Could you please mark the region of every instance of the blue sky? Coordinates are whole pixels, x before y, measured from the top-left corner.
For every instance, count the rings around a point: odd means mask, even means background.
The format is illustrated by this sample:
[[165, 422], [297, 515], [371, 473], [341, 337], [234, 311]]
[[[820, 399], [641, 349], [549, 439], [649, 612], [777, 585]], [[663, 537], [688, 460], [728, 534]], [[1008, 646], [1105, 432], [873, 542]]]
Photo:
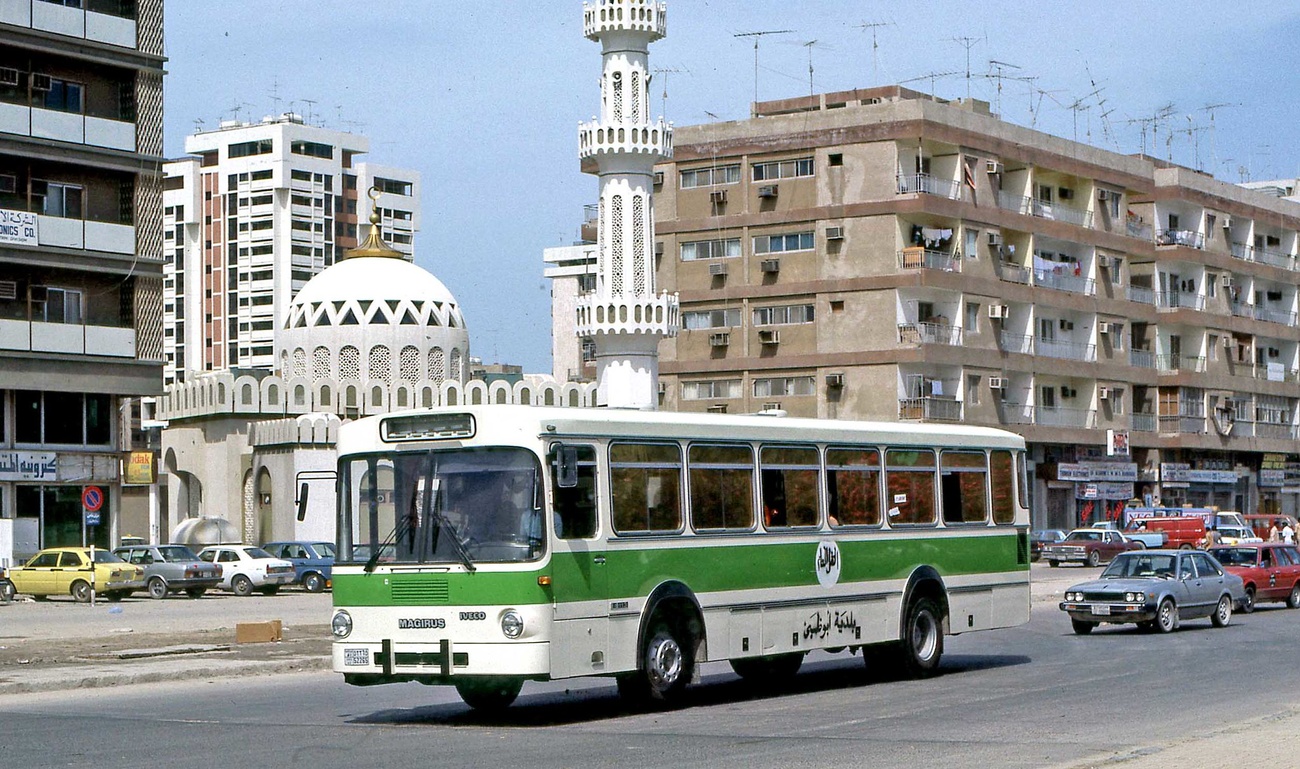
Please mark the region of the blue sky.
[[[597, 112], [600, 47], [582, 37], [581, 4], [575, 0], [468, 2], [421, 0], [185, 0], [167, 5], [166, 153], [182, 155], [184, 135], [234, 116], [247, 120], [292, 109], [320, 124], [369, 136], [372, 161], [416, 168], [424, 178], [423, 225], [416, 241], [418, 263], [438, 275], [461, 301], [475, 354], [486, 361], [522, 364], [527, 371], [550, 371], [549, 284], [542, 276], [541, 249], [574, 241], [584, 204], [596, 200], [596, 179], [578, 172], [576, 125]], [[667, 37], [651, 48], [655, 109], [677, 125], [747, 118], [755, 88], [754, 39], [738, 33], [791, 30], [759, 37], [757, 90], [761, 100], [808, 94], [810, 65], [815, 92], [902, 82], [945, 98], [972, 97], [1000, 102], [990, 60], [1012, 64], [1002, 82], [1001, 113], [1009, 121], [1130, 154], [1143, 148], [1139, 120], [1172, 103], [1173, 110], [1154, 142], [1148, 130], [1146, 151], [1233, 181], [1300, 176], [1300, 116], [1293, 43], [1300, 38], [1300, 4], [1288, 2], [1182, 2], [1072, 3], [916, 1], [907, 3], [670, 0]]]

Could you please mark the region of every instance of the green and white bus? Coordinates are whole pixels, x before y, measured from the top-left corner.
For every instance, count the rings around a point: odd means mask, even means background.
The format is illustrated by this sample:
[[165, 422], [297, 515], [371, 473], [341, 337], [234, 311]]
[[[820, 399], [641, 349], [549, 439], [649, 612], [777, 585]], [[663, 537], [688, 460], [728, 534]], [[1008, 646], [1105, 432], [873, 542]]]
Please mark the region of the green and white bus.
[[1024, 624], [1030, 612], [1027, 498], [1023, 438], [995, 429], [749, 416], [494, 405], [412, 411], [363, 419], [341, 426], [339, 437], [337, 560], [334, 568], [333, 669], [355, 686], [414, 681], [453, 685], [474, 708], [506, 707], [524, 683], [587, 676], [614, 676], [625, 697], [676, 700], [704, 662], [727, 660], [740, 676], [766, 680], [793, 675], [810, 650], [862, 652], [871, 662], [911, 676], [928, 676], [939, 666], [945, 635]]

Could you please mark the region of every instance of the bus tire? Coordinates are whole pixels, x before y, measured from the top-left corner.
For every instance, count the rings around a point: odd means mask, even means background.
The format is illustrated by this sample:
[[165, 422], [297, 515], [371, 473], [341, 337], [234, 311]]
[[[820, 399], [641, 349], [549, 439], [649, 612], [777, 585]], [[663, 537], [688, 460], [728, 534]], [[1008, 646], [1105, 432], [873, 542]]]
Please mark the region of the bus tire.
[[730, 661], [733, 671], [741, 678], [754, 683], [768, 683], [778, 685], [789, 682], [798, 672], [806, 655], [801, 652], [768, 656], [734, 659]]
[[458, 679], [455, 683], [456, 690], [466, 704], [477, 711], [490, 712], [500, 711], [510, 706], [520, 693], [523, 681], [517, 678], [507, 677], [476, 677]]
[[929, 678], [937, 672], [943, 652], [943, 613], [938, 603], [929, 596], [918, 596], [910, 602], [904, 621], [901, 641], [896, 644], [894, 654], [904, 675], [909, 678]]
[[650, 627], [639, 651], [638, 671], [618, 677], [619, 694], [630, 701], [670, 704], [679, 701], [690, 679], [693, 665], [692, 652], [694, 645], [685, 634], [667, 622], [659, 619]]

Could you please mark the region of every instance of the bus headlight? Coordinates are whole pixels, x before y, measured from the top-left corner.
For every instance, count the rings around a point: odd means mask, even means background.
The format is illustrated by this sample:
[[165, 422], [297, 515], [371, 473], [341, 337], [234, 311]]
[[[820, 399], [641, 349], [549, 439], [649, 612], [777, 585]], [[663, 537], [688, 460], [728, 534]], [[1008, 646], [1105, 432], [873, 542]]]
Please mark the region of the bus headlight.
[[504, 635], [508, 638], [515, 639], [520, 637], [524, 630], [524, 621], [522, 616], [516, 611], [512, 609], [503, 613], [501, 617], [501, 628]]
[[333, 635], [337, 638], [342, 639], [347, 637], [351, 632], [353, 628], [353, 622], [348, 612], [340, 610], [334, 614], [331, 623], [331, 630]]

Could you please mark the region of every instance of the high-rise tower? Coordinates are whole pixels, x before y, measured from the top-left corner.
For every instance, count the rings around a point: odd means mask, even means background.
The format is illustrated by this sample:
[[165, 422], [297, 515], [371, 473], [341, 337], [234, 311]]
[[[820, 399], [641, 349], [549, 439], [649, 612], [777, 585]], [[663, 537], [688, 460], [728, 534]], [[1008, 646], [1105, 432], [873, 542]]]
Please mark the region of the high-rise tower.
[[672, 130], [668, 123], [650, 120], [648, 45], [664, 36], [666, 29], [666, 4], [650, 0], [600, 0], [584, 4], [584, 32], [587, 38], [602, 44], [601, 117], [579, 126], [581, 159], [593, 161], [599, 181], [598, 266], [595, 292], [580, 299], [577, 311], [577, 334], [594, 339], [597, 368], [599, 406], [631, 408], [657, 407], [658, 345], [661, 338], [675, 336], [680, 322], [677, 294], [655, 293], [654, 266], [653, 167], [658, 160], [672, 156]]

